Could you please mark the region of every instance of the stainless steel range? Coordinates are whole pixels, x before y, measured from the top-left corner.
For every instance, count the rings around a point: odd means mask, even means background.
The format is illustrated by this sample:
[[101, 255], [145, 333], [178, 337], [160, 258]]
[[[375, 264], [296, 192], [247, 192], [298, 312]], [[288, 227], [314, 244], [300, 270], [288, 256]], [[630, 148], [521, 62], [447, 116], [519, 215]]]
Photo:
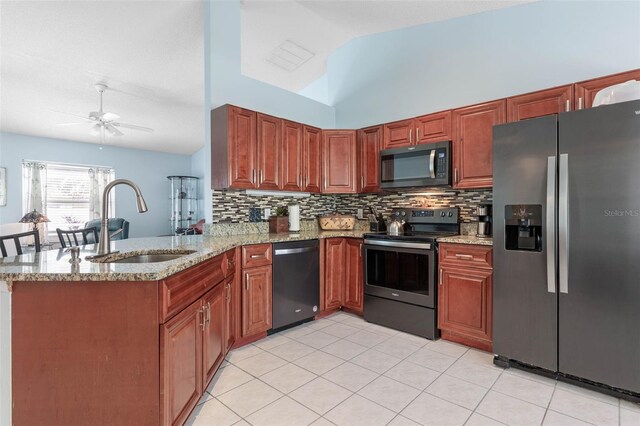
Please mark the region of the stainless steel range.
[[390, 235], [379, 233], [364, 234], [365, 280], [364, 317], [368, 321], [432, 339], [439, 337], [437, 325], [437, 246], [436, 239], [439, 237], [459, 234], [459, 208], [431, 209], [410, 209], [393, 209], [392, 218], [404, 221], [401, 235]]

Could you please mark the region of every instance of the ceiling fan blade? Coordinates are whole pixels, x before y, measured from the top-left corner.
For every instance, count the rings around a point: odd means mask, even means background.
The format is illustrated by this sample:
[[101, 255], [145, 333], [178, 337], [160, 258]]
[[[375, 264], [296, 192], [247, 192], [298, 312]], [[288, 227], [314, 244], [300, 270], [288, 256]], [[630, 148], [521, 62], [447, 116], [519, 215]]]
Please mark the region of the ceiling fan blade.
[[110, 124], [106, 124], [105, 127], [111, 136], [123, 136], [124, 134], [124, 133], [117, 129], [117, 128]]
[[87, 123], [81, 123], [75, 122], [73, 123], [59, 123], [55, 125], [58, 126], [66, 126], [79, 125], [83, 125]]
[[100, 135], [102, 127], [102, 125], [98, 123], [91, 127], [90, 134], [94, 136], [96, 136]]
[[128, 124], [124, 123], [116, 122], [112, 122], [111, 125], [119, 127], [148, 132], [154, 132], [154, 129], [146, 127]]
[[87, 121], [94, 121], [94, 119], [93, 118], [80, 115], [66, 112], [62, 111], [54, 110], [50, 110], [50, 111], [63, 114], [70, 116], [76, 117]]
[[111, 122], [120, 118], [120, 116], [116, 114], [108, 112], [107, 112], [103, 114], [102, 119], [103, 121], [107, 122]]

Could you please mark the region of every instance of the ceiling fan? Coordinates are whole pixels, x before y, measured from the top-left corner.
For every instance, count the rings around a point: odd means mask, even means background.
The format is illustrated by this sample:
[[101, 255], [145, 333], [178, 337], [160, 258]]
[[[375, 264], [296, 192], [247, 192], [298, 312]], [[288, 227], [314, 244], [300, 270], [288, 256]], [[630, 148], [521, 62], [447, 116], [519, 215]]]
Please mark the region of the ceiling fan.
[[[106, 84], [99, 83], [94, 86], [96, 90], [100, 95], [100, 106], [99, 111], [94, 111], [90, 112], [88, 117], [71, 113], [60, 111], [55, 111], [57, 112], [83, 119], [87, 122], [93, 124], [89, 132], [95, 136], [101, 135], [101, 141], [103, 144], [105, 131], [111, 136], [122, 136], [125, 134], [118, 128], [123, 128], [147, 132], [154, 132], [152, 128], [118, 122], [117, 120], [121, 117], [116, 114], [103, 111], [103, 94], [108, 88]], [[71, 122], [73, 123], [64, 123], [56, 124], [59, 126], [68, 126], [84, 124], [86, 123]]]

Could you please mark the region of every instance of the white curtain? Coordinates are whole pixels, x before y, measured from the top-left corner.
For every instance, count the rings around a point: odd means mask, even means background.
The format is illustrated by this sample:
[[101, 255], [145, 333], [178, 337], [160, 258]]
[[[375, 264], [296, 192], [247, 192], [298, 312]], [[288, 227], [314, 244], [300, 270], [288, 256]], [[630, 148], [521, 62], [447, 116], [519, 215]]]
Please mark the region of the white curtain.
[[[45, 163], [33, 162], [23, 162], [23, 181], [26, 189], [23, 193], [23, 214], [36, 210], [42, 214], [47, 215], [46, 208], [46, 191], [47, 171]], [[40, 232], [40, 240], [46, 243], [46, 236], [48, 231], [47, 227], [47, 223], [43, 223], [39, 228]]]
[[[103, 192], [107, 184], [113, 180], [114, 180], [114, 170], [110, 168], [99, 168], [95, 167], [89, 169], [90, 183], [90, 200], [89, 204], [90, 214], [90, 218], [94, 219], [98, 219], [101, 217], [102, 199]], [[113, 190], [110, 195], [109, 204], [109, 210], [112, 216], [114, 212], [113, 207], [114, 203], [113, 198]]]

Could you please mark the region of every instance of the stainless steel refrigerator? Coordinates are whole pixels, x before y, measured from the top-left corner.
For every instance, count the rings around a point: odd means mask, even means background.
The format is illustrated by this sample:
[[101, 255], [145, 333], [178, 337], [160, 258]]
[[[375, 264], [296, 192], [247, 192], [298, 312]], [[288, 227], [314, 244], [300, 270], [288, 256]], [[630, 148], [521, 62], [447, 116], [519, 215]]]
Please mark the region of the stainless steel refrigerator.
[[519, 363], [542, 368], [559, 375], [640, 394], [640, 100], [494, 126], [494, 351], [498, 360]]

